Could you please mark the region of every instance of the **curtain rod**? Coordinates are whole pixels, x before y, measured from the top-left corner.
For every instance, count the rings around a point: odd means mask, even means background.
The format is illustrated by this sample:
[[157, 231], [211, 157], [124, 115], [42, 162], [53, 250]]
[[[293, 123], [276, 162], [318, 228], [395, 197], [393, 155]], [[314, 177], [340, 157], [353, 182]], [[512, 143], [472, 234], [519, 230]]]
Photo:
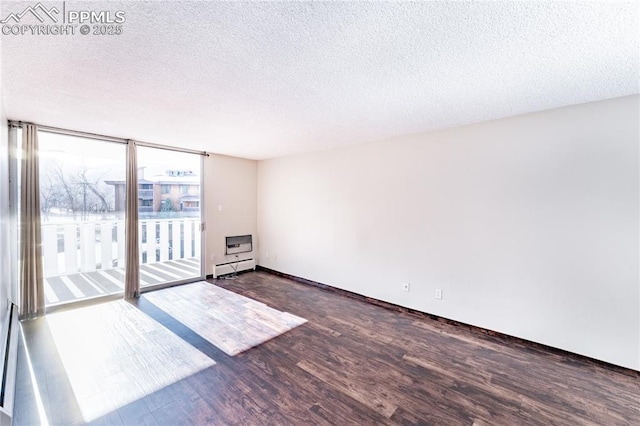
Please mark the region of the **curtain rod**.
[[121, 138], [109, 136], [88, 132], [72, 130], [49, 126], [35, 124], [35, 123], [11, 120], [8, 121], [10, 127], [21, 127], [25, 124], [31, 124], [37, 126], [38, 129], [46, 132], [72, 136], [82, 137], [115, 143], [126, 144], [131, 141], [140, 146], [187, 153], [200, 155], [209, 157], [209, 153], [205, 151], [201, 151], [190, 149], [165, 145], [139, 141]]

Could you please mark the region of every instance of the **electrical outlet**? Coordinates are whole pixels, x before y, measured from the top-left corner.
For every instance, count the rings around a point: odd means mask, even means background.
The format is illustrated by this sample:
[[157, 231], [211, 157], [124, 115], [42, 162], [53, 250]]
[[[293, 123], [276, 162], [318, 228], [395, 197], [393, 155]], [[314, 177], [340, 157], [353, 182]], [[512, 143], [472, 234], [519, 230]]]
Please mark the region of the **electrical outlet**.
[[435, 298], [437, 299], [441, 299], [443, 298], [443, 294], [441, 289], [436, 289], [435, 292]]
[[269, 252], [266, 252], [265, 256], [267, 260], [268, 258], [269, 260], [270, 255]]
[[410, 284], [408, 283], [404, 283], [403, 286], [403, 291], [408, 292], [410, 291]]

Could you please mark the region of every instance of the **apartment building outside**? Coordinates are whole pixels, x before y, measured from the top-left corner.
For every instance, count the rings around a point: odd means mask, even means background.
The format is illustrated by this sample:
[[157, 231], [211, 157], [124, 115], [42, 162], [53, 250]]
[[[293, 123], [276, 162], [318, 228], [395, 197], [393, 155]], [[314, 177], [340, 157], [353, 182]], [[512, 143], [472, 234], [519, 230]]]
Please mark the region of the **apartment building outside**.
[[[169, 217], [178, 213], [183, 217], [198, 216], [200, 209], [200, 177], [192, 171], [184, 170], [166, 170], [164, 173], [146, 177], [144, 168], [139, 168], [138, 173], [138, 211], [141, 218], [161, 217], [165, 216]], [[115, 211], [124, 213], [125, 207], [125, 180], [107, 180], [104, 182], [114, 187], [115, 203]]]

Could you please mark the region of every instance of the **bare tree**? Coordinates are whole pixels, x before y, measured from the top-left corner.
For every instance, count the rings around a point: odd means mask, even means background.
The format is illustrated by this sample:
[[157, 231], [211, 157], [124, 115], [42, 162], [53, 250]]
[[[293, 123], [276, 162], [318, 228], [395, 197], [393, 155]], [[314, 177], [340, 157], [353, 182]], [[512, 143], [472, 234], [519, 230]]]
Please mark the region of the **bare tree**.
[[104, 184], [103, 178], [109, 171], [104, 171], [96, 176], [97, 171], [89, 168], [85, 165], [73, 167], [54, 160], [45, 162], [42, 168], [40, 191], [41, 199], [41, 209], [43, 214], [47, 219], [53, 208], [64, 210], [71, 213], [76, 221], [78, 213], [81, 213], [81, 220], [87, 219], [87, 212], [100, 213], [104, 215], [109, 212], [109, 199], [113, 198], [113, 194], [110, 194], [109, 188]]
[[63, 195], [60, 190], [60, 186], [54, 180], [48, 170], [41, 176], [40, 183], [40, 191], [41, 211], [45, 220], [48, 220], [52, 208], [59, 207]]
[[[101, 183], [106, 172], [103, 173], [96, 178], [90, 180], [88, 177], [88, 170], [86, 166], [83, 167], [78, 174], [78, 184], [82, 186], [83, 208], [83, 215], [86, 215], [87, 210], [87, 206], [96, 206], [96, 214], [99, 210], [103, 215], [109, 211], [109, 205], [104, 195], [99, 191]], [[100, 209], [97, 208], [98, 204], [100, 205]]]
[[65, 171], [59, 162], [53, 162], [51, 165], [51, 171], [57, 185], [57, 190], [61, 191], [62, 197], [58, 206], [57, 207], [65, 209], [72, 212], [74, 220], [76, 219], [78, 188], [68, 177], [68, 172]]

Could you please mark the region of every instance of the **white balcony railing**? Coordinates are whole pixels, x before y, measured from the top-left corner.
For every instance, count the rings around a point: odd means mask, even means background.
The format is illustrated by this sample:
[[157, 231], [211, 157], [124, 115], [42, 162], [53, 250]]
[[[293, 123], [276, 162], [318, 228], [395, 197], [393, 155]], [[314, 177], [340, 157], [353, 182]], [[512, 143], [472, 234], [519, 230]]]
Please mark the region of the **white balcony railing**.
[[[125, 224], [123, 220], [103, 220], [86, 222], [45, 223], [42, 227], [44, 277], [48, 277], [124, 267], [126, 259], [125, 254]], [[143, 264], [200, 257], [201, 243], [200, 220], [195, 218], [152, 219], [139, 221], [139, 247], [140, 257], [138, 261]]]

